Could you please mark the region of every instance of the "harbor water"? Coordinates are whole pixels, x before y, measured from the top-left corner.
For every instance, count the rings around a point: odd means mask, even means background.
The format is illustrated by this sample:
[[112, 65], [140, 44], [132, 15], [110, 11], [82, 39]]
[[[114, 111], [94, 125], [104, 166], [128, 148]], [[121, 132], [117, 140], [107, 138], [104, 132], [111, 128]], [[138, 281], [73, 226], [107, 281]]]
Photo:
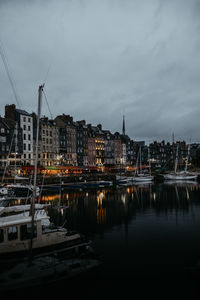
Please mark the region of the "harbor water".
[[[134, 283], [136, 287], [144, 288], [144, 282], [149, 283], [152, 290], [152, 285], [161, 286], [167, 290], [176, 288], [177, 293], [187, 295], [190, 300], [199, 284], [200, 256], [200, 184], [193, 182], [167, 182], [159, 184], [141, 184], [124, 187], [114, 187], [86, 190], [44, 190], [39, 203], [50, 204], [48, 211], [51, 221], [58, 225], [83, 233], [92, 241], [93, 248], [101, 262], [101, 266], [94, 271], [83, 276], [87, 282], [106, 282], [112, 284], [119, 282], [129, 282]], [[73, 281], [78, 282], [76, 277]]]
[[[75, 230], [87, 235], [93, 242], [93, 246], [95, 250], [99, 255], [102, 261], [102, 269], [95, 273], [95, 278], [99, 280], [130, 279], [155, 279], [176, 277], [183, 278], [191, 276], [191, 272], [198, 269], [198, 265], [200, 260], [200, 185], [195, 182], [182, 183], [178, 182], [171, 182], [159, 184], [144, 184], [134, 185], [126, 187], [79, 191], [64, 191], [60, 194], [45, 193], [42, 197], [41, 202], [52, 204], [49, 210], [51, 218], [56, 224], [65, 226], [70, 229]], [[53, 208], [59, 203], [61, 207], [57, 210]], [[67, 205], [66, 209], [62, 209], [62, 205]]]

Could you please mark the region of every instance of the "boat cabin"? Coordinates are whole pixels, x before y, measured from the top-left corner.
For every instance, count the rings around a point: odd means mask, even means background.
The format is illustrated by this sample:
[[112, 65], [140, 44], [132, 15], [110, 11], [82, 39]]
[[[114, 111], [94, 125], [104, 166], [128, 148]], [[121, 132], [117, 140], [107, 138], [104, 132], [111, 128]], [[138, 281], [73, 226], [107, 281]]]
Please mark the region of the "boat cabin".
[[[18, 249], [17, 245], [21, 244], [21, 248], [20, 246], [18, 250], [22, 250], [22, 246], [24, 246], [24, 250], [27, 249], [29, 241], [30, 241], [32, 232], [32, 218], [29, 214], [29, 212], [25, 212], [17, 215], [13, 215], [0, 218], [0, 253], [4, 252], [4, 247], [6, 244], [7, 251], [11, 250], [12, 248], [16, 247], [16, 252]], [[44, 225], [50, 225], [49, 218], [43, 210], [38, 211], [34, 218], [34, 239], [38, 239], [44, 232]]]

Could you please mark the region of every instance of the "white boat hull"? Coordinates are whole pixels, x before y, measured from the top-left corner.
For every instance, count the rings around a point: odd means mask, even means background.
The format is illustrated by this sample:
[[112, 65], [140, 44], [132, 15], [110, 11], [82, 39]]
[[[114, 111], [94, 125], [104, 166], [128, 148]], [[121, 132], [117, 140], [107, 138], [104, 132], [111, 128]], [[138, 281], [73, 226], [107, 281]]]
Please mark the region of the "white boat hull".
[[153, 176], [137, 176], [139, 177], [135, 177], [133, 181], [138, 182], [151, 182], [155, 179], [154, 178]]
[[197, 175], [194, 175], [190, 174], [192, 175], [187, 174], [189, 175], [179, 174], [167, 174], [163, 176], [165, 177], [164, 178], [168, 180], [195, 180], [197, 177]]

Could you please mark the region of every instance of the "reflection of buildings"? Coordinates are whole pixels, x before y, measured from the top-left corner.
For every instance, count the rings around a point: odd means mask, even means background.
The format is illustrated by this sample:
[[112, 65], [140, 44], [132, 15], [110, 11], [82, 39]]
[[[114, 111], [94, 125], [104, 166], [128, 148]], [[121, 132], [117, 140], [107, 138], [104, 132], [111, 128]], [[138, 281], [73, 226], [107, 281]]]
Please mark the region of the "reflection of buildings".
[[104, 207], [103, 202], [103, 201], [105, 197], [104, 193], [102, 191], [97, 194], [97, 224], [106, 224], [106, 207]]
[[[143, 220], [150, 221], [149, 216], [160, 216], [158, 215], [170, 216], [169, 221], [182, 214], [190, 214], [192, 210], [190, 209], [192, 204], [199, 205], [199, 197], [200, 185], [188, 185], [176, 186], [178, 193], [178, 199], [174, 185], [168, 186], [163, 184], [161, 185], [154, 185], [132, 186], [122, 189], [117, 190], [109, 188], [108, 189], [88, 191], [62, 191], [61, 196], [61, 205], [65, 205], [69, 207], [65, 213], [66, 215], [67, 225], [70, 229], [74, 229], [84, 233], [89, 233], [93, 232], [102, 234], [107, 229], [117, 225], [126, 225], [126, 231], [130, 223], [143, 219]], [[59, 192], [53, 194], [43, 195], [41, 199], [44, 203], [49, 203], [52, 207], [58, 205], [59, 197]], [[51, 214], [55, 217], [55, 212]]]

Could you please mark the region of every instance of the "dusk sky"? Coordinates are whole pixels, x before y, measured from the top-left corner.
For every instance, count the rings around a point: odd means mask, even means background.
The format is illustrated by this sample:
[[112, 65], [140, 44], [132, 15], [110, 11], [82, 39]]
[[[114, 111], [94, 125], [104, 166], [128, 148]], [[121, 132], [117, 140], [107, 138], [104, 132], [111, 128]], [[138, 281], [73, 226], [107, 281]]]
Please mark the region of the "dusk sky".
[[[200, 35], [200, 0], [73, 0], [36, 0], [32, 1], [18, 0], [0, 0], [0, 45], [16, 88], [19, 105], [16, 101], [1, 56], [0, 60], [0, 83], [1, 99], [0, 114], [4, 117], [4, 105], [13, 103], [30, 112], [37, 111], [38, 88], [40, 84], [45, 83], [45, 91], [51, 112], [53, 116], [64, 113], [72, 115], [75, 121], [85, 119], [87, 123], [95, 125], [101, 123], [104, 129], [108, 129], [112, 132], [122, 131], [122, 118], [124, 113], [126, 120], [126, 133], [134, 140], [144, 140], [148, 143], [154, 140], [160, 141], [164, 139], [171, 142], [173, 131], [177, 140], [185, 140], [193, 142], [200, 142]], [[51, 117], [44, 98], [42, 110], [42, 114]]]

